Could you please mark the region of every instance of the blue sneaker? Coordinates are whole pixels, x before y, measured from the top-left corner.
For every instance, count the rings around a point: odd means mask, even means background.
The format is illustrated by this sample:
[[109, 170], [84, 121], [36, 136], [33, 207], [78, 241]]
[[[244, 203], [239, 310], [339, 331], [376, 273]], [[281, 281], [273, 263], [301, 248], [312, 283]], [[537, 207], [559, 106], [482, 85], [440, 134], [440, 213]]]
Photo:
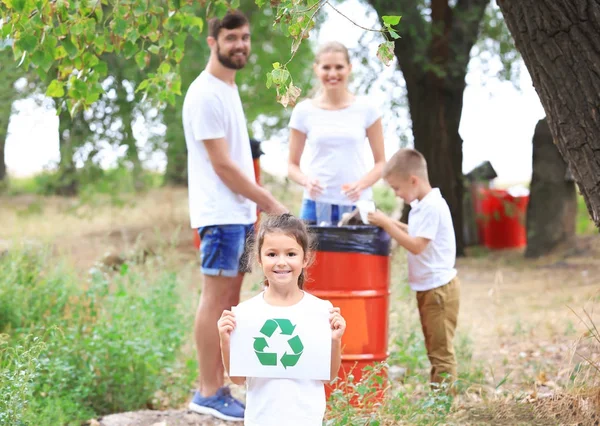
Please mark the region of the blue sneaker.
[[197, 390], [189, 405], [189, 409], [194, 412], [202, 414], [207, 414], [220, 419], [228, 421], [243, 421], [244, 419], [245, 406], [239, 401], [232, 396], [228, 387], [220, 387], [217, 391], [215, 395], [208, 397], [203, 397]]

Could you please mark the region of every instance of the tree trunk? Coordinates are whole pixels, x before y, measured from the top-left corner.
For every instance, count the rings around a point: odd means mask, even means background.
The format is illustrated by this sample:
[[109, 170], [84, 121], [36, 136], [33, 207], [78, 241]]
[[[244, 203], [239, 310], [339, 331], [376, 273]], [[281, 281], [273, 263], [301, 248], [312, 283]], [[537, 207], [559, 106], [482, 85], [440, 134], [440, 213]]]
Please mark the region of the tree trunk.
[[453, 88], [439, 86], [434, 76], [426, 74], [422, 80], [416, 82], [407, 77], [407, 84], [409, 104], [415, 148], [424, 155], [427, 161], [429, 178], [432, 186], [440, 188], [441, 193], [449, 205], [453, 220], [457, 246], [457, 255], [464, 255], [463, 208], [462, 139], [458, 132], [462, 110], [462, 100], [464, 88], [464, 81]]
[[7, 135], [7, 124], [0, 116], [0, 188], [7, 179], [5, 157], [5, 147]]
[[462, 140], [458, 132], [462, 111], [466, 72], [470, 59], [470, 52], [479, 35], [479, 27], [489, 0], [431, 0], [431, 9], [430, 21], [423, 18], [422, 2], [418, 0], [369, 0], [379, 15], [402, 15], [402, 20], [398, 28], [401, 38], [395, 42], [395, 55], [406, 82], [415, 149], [423, 153], [427, 161], [430, 180], [433, 186], [439, 187], [451, 210], [456, 239], [457, 256], [464, 256], [463, 203]]
[[166, 148], [167, 164], [165, 174], [165, 183], [169, 185], [180, 186], [187, 186], [187, 151], [181, 115], [182, 109], [182, 100], [177, 103], [175, 107], [170, 106], [165, 109], [163, 115], [165, 123], [169, 123], [167, 128], [165, 137], [166, 143]]
[[559, 151], [570, 167], [595, 225], [600, 227], [600, 47], [600, 3], [596, 0], [497, 0], [517, 48], [522, 55], [547, 116], [549, 127]]
[[530, 198], [527, 211], [527, 245], [525, 257], [535, 258], [549, 253], [560, 243], [567, 242], [574, 237], [576, 226], [577, 203], [575, 186], [574, 182], [567, 180], [567, 165], [554, 144], [547, 121], [545, 118], [539, 121], [535, 129], [533, 140], [533, 168]]
[[145, 186], [143, 179], [143, 167], [139, 155], [139, 151], [136, 140], [133, 134], [132, 124], [134, 117], [134, 101], [129, 101], [127, 89], [123, 84], [122, 76], [117, 72], [116, 90], [117, 94], [116, 103], [118, 107], [118, 115], [121, 119], [122, 123], [122, 132], [123, 136], [122, 143], [127, 146], [126, 157], [131, 164], [132, 172], [133, 186], [136, 191], [142, 191]]
[[59, 142], [60, 158], [56, 191], [58, 195], [73, 196], [78, 193], [79, 185], [77, 180], [75, 164], [73, 158], [76, 148], [74, 141], [78, 132], [76, 122], [78, 119], [83, 120], [83, 117], [79, 114], [73, 119], [67, 109], [62, 109], [59, 115]]

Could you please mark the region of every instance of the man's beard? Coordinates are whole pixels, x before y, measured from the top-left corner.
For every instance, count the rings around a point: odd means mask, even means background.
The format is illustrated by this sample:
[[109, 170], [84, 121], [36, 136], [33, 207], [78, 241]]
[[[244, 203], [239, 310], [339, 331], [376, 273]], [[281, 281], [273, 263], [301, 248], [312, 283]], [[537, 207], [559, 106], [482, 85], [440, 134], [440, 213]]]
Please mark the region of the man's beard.
[[[240, 50], [235, 51], [231, 52], [230, 56], [222, 55], [220, 51], [218, 44], [217, 46], [217, 57], [219, 61], [224, 67], [235, 70], [239, 70], [245, 67], [247, 61], [247, 57], [245, 54], [244, 58], [240, 58], [240, 62], [234, 62], [231, 56], [238, 52], [240, 52]], [[245, 53], [244, 51], [241, 52]]]

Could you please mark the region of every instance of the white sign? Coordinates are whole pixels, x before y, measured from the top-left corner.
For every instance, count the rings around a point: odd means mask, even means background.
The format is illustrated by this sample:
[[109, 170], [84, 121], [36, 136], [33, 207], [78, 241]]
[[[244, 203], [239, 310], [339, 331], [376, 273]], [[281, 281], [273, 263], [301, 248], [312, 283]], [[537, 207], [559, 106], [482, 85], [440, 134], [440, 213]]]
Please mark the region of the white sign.
[[260, 312], [242, 309], [243, 307], [232, 307], [236, 320], [236, 329], [231, 333], [230, 356], [230, 376], [235, 377], [296, 378], [305, 379], [330, 380], [331, 346], [331, 328], [329, 322], [329, 310], [325, 309], [312, 312], [308, 316], [305, 310], [301, 316], [293, 310], [285, 315], [281, 315], [281, 311], [275, 315], [267, 310]]

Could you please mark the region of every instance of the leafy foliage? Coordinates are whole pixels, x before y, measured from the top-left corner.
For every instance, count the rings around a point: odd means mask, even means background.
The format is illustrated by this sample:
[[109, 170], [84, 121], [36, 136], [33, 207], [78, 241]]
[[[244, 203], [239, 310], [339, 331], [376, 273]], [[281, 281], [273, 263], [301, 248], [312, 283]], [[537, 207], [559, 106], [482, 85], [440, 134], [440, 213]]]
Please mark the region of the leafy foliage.
[[[184, 57], [187, 35], [200, 40], [205, 20], [198, 16], [196, 3], [192, 0], [162, 0], [149, 3], [145, 0], [101, 0], [69, 1], [3, 0], [0, 4], [1, 38], [14, 40], [13, 50], [15, 59], [26, 68], [34, 67], [43, 79], [50, 72], [54, 73], [46, 91], [47, 96], [65, 99], [64, 106], [73, 114], [99, 100], [103, 92], [102, 82], [109, 72], [109, 64], [105, 56], [112, 53], [122, 58], [134, 60], [140, 69], [147, 69], [154, 60], [156, 65], [137, 86], [136, 91], [143, 92], [158, 103], [175, 105], [176, 96], [181, 94], [180, 64]], [[285, 36], [291, 39], [291, 58], [281, 66], [274, 66], [267, 77], [268, 85], [273, 85], [276, 89], [279, 102], [286, 105], [294, 102], [300, 92], [293, 82], [287, 66], [315, 24], [315, 15], [329, 1], [309, 0], [272, 0], [267, 4], [265, 0], [255, 0], [259, 8], [270, 8], [274, 24]], [[208, 16], [223, 16], [229, 8], [239, 8], [239, 0], [200, 1]], [[388, 30], [397, 21], [396, 17], [388, 17], [385, 25]], [[392, 29], [392, 37], [398, 36]]]

